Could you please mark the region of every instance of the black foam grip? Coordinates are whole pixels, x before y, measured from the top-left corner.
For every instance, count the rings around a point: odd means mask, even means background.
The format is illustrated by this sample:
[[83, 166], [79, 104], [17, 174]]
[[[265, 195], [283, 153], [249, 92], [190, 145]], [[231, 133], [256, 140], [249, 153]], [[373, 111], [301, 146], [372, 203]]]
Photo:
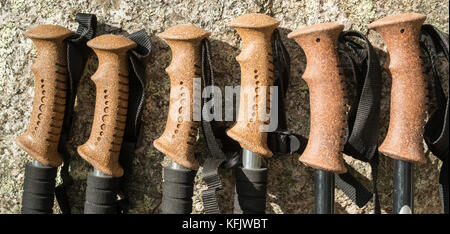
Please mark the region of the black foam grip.
[[104, 177], [96, 176], [91, 173], [88, 176], [87, 180], [86, 199], [84, 209], [84, 214], [115, 214], [118, 212], [117, 201], [117, 195], [119, 188], [120, 182], [120, 178], [110, 177]]
[[236, 177], [235, 199], [234, 204], [234, 214], [265, 214], [266, 195], [267, 175], [267, 168], [255, 169], [247, 169], [240, 167], [235, 169]]
[[163, 195], [161, 207], [161, 213], [166, 214], [190, 214], [192, 211], [192, 207], [193, 185], [196, 172], [192, 170], [186, 169], [178, 169], [164, 168], [164, 180], [162, 184], [162, 191]]
[[22, 201], [22, 208], [21, 210], [22, 214], [49, 214], [53, 213], [54, 196], [55, 186], [55, 179], [57, 172], [57, 168], [51, 167], [39, 167], [29, 163], [26, 167], [25, 171], [24, 188], [23, 196]]

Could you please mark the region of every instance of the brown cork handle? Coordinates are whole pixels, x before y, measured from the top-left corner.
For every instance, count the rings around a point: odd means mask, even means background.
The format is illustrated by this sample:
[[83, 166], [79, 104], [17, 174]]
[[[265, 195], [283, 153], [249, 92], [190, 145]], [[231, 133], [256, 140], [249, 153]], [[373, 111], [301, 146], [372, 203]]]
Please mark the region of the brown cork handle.
[[63, 160], [57, 149], [58, 145], [64, 117], [67, 85], [67, 73], [66, 44], [63, 40], [74, 33], [64, 27], [53, 25], [40, 25], [26, 32], [25, 36], [31, 39], [35, 45], [37, 50], [37, 58], [31, 68], [35, 76], [35, 84], [33, 106], [30, 121], [26, 132], [16, 139], [17, 144], [29, 154], [33, 158], [42, 164], [48, 166], [56, 167], [62, 164]]
[[127, 51], [136, 47], [136, 43], [126, 37], [118, 35], [107, 34], [94, 38], [86, 44], [93, 49], [99, 60], [98, 69], [91, 78], [94, 82], [96, 86], [96, 100], [94, 116], [90, 137], [86, 143], [78, 147], [78, 154], [83, 158], [104, 174], [120, 178], [123, 174], [123, 170], [118, 161], [125, 129], [128, 103], [129, 81], [129, 72]]
[[305, 150], [298, 160], [314, 168], [329, 171], [335, 173], [345, 173], [347, 170], [343, 162], [343, 158], [342, 153], [344, 145], [344, 141], [345, 129], [347, 125], [347, 115], [348, 107], [344, 89], [343, 77], [340, 73], [339, 64], [339, 59], [337, 49], [337, 39], [344, 26], [336, 23], [324, 23], [299, 29], [289, 34], [288, 37], [294, 39], [302, 48], [306, 54], [307, 66], [302, 78], [307, 82], [310, 93], [310, 128], [309, 139]]
[[194, 156], [194, 146], [195, 146], [199, 123], [193, 121], [193, 116], [194, 78], [200, 78], [201, 74], [201, 59], [200, 48], [202, 39], [206, 38], [211, 34], [193, 25], [179, 25], [169, 28], [158, 36], [166, 40], [172, 51], [172, 60], [170, 65], [166, 69], [171, 81], [169, 111], [165, 129], [162, 135], [152, 143], [158, 150], [166, 155], [174, 162], [186, 168], [193, 170], [197, 170], [199, 165]]
[[231, 24], [236, 30], [242, 39], [242, 50], [239, 56], [236, 58], [240, 65], [241, 69], [241, 84], [239, 109], [237, 122], [227, 132], [228, 136], [240, 143], [241, 147], [264, 157], [271, 157], [272, 153], [268, 147], [267, 142], [267, 132], [262, 131], [263, 125], [267, 125], [270, 121], [265, 117], [270, 111], [270, 88], [273, 84], [273, 59], [271, 43], [271, 37], [273, 32], [279, 23], [276, 19], [262, 14], [246, 14], [235, 19]]
[[427, 83], [422, 64], [419, 37], [421, 27], [427, 16], [419, 14], [402, 14], [400, 15], [391, 16], [375, 21], [369, 25], [369, 29], [373, 29], [380, 33], [386, 43], [389, 56], [387, 63], [392, 78], [389, 128], [385, 139], [379, 148], [379, 151], [392, 158], [413, 163], [425, 163], [426, 159], [423, 146], [423, 137], [427, 106]]

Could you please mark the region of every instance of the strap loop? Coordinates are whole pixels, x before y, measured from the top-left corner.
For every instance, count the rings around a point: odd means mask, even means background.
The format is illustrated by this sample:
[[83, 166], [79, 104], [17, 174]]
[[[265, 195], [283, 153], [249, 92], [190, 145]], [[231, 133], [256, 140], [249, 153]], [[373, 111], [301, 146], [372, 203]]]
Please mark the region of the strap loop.
[[67, 59], [68, 81], [68, 86], [66, 98], [66, 106], [60, 138], [58, 148], [64, 160], [64, 164], [61, 169], [60, 175], [62, 180], [61, 184], [55, 188], [55, 195], [60, 208], [63, 214], [69, 214], [71, 212], [67, 194], [67, 188], [73, 184], [73, 180], [69, 173], [70, 155], [67, 148], [67, 142], [71, 134], [73, 118], [73, 112], [75, 99], [78, 85], [88, 57], [92, 50], [86, 45], [87, 41], [93, 38], [96, 34], [96, 30], [97, 20], [95, 15], [79, 13], [76, 16], [76, 20], [79, 24], [76, 34], [71, 37], [66, 39], [67, 45]]
[[129, 64], [129, 89], [128, 106], [126, 123], [121, 150], [119, 158], [119, 162], [124, 169], [124, 175], [121, 177], [119, 193], [121, 198], [117, 201], [118, 205], [119, 213], [127, 213], [129, 208], [129, 200], [126, 186], [129, 182], [129, 178], [132, 173], [132, 162], [136, 148], [140, 146], [142, 137], [141, 128], [141, 116], [145, 98], [145, 91], [146, 65], [147, 59], [151, 52], [151, 42], [145, 30], [143, 29], [127, 36], [137, 44], [137, 47], [128, 52]]
[[[428, 58], [430, 61], [433, 76], [434, 88], [432, 93], [436, 102], [436, 108], [425, 125], [425, 129], [424, 138], [427, 145], [431, 152], [443, 162], [440, 171], [439, 181], [440, 187], [439, 186], [444, 213], [448, 215], [449, 209], [449, 158], [449, 97], [445, 95], [441, 80], [443, 79], [438, 71], [436, 62], [438, 53], [442, 51], [448, 63], [449, 59], [449, 48], [448, 35], [443, 33], [433, 26], [428, 24], [423, 24], [421, 31], [421, 46], [426, 56], [423, 58]], [[427, 38], [431, 39], [431, 43], [424, 43]]]
[[[356, 97], [349, 112], [348, 124], [346, 142], [344, 148], [344, 153], [356, 159], [369, 163], [372, 173], [372, 184], [373, 186], [371, 194], [352, 174], [348, 173], [335, 176], [337, 186], [360, 207], [364, 206], [372, 196], [374, 205], [374, 213], [379, 214], [381, 211], [377, 189], [378, 157], [378, 141], [379, 120], [381, 93], [381, 69], [377, 55], [369, 40], [362, 33], [355, 31], [344, 31], [339, 35], [338, 43], [343, 49], [339, 50], [341, 61], [341, 67], [352, 75], [355, 82], [356, 80]], [[357, 38], [363, 42], [365, 46], [362, 45], [350, 38]], [[344, 66], [343, 61], [347, 61]]]

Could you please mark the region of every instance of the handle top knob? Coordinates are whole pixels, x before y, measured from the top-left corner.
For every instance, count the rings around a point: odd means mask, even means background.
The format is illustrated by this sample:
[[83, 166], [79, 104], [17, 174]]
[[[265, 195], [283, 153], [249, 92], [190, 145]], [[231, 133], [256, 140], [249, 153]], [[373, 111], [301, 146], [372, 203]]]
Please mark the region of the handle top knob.
[[167, 40], [192, 40], [201, 39], [199, 40], [206, 38], [210, 36], [210, 33], [192, 24], [183, 24], [179, 25], [173, 26], [158, 35], [160, 37]]
[[125, 37], [126, 36], [109, 34], [105, 34], [100, 36], [99, 36], [89, 41], [88, 41], [87, 45], [92, 48], [94, 49], [107, 50], [128, 50], [136, 47], [137, 46], [135, 42], [130, 39]]
[[25, 36], [32, 39], [40, 39], [44, 40], [59, 39], [63, 39], [74, 34], [73, 32], [69, 30], [64, 27], [56, 25], [50, 25], [46, 24], [48, 25], [39, 25], [25, 32]]
[[344, 29], [344, 25], [333, 22], [328, 22], [330, 23], [325, 23], [308, 26], [301, 28], [298, 29], [288, 34], [288, 38], [292, 39], [303, 36], [308, 35], [314, 35], [332, 32], [336, 32], [336, 31], [340, 32]]
[[368, 25], [369, 30], [370, 29], [376, 29], [382, 27], [388, 26], [410, 22], [419, 21], [421, 25], [425, 21], [426, 17], [426, 16], [421, 14], [415, 13], [408, 13], [406, 14], [401, 14], [385, 17], [381, 19], [375, 21]]
[[238, 28], [247, 28], [256, 29], [269, 28], [271, 27], [276, 28], [280, 23], [279, 21], [272, 17], [263, 14], [255, 13], [249, 13], [251, 14], [246, 14], [234, 19], [231, 23], [230, 25], [233, 27]]

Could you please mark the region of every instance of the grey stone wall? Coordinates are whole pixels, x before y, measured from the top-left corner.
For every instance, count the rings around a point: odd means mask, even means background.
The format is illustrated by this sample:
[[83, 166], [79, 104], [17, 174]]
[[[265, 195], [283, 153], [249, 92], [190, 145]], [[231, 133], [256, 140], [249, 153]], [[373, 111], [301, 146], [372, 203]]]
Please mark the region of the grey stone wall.
[[[128, 185], [131, 196], [131, 213], [158, 213], [161, 200], [161, 167], [168, 162], [151, 144], [163, 131], [167, 115], [169, 96], [169, 79], [164, 70], [170, 62], [171, 53], [167, 45], [156, 35], [169, 27], [184, 23], [193, 23], [211, 32], [212, 56], [218, 85], [238, 85], [240, 81], [239, 66], [235, 59], [240, 51], [240, 39], [233, 28], [228, 26], [231, 20], [245, 13], [258, 12], [270, 15], [281, 21], [281, 29], [283, 40], [291, 56], [292, 64], [291, 72], [292, 76], [287, 100], [289, 129], [307, 136], [309, 129], [309, 102], [307, 85], [300, 77], [305, 68], [304, 54], [295, 42], [286, 38], [286, 34], [297, 28], [323, 22], [336, 21], [345, 25], [345, 29], [353, 29], [367, 33], [367, 24], [379, 18], [399, 13], [415, 12], [427, 15], [427, 22], [448, 33], [449, 24], [449, 2], [440, 0], [395, 1], [391, 0], [352, 0], [294, 1], [270, 0], [266, 1], [210, 0], [165, 0], [146, 1], [116, 0], [74, 0], [62, 1], [0, 0], [0, 213], [20, 213], [24, 168], [30, 157], [15, 144], [15, 138], [25, 131], [30, 117], [34, 83], [34, 77], [30, 69], [37, 53], [31, 41], [24, 37], [24, 32], [34, 26], [41, 24], [57, 24], [76, 30], [75, 16], [76, 12], [95, 13], [99, 19], [98, 33], [128, 34], [144, 28], [151, 36], [153, 47], [151, 58], [147, 67], [146, 102], [143, 114], [144, 145], [137, 150], [134, 162], [133, 181]], [[313, 170], [298, 162], [298, 155], [265, 160], [270, 171], [267, 198], [267, 213], [313, 213]], [[74, 136], [69, 141], [72, 160], [70, 172], [76, 182], [69, 191], [74, 213], [82, 213], [87, 174], [92, 167], [78, 156], [75, 148], [88, 140], [93, 117], [95, 98], [95, 86], [89, 77], [94, 73], [98, 63], [95, 56], [91, 56], [81, 81], [75, 108]], [[439, 161], [427, 151], [428, 163], [415, 167], [415, 212], [420, 213], [441, 213], [437, 182]], [[383, 213], [392, 213], [393, 161], [383, 155], [380, 162], [379, 189]], [[219, 194], [223, 213], [232, 213], [233, 177], [231, 171], [222, 171], [225, 187]], [[361, 209], [351, 202], [340, 190], [336, 190], [336, 213], [371, 213], [372, 203]], [[390, 79], [384, 70], [380, 143], [386, 133], [389, 109], [389, 93]], [[369, 188], [371, 178], [368, 164], [355, 161], [346, 156], [346, 160]], [[196, 178], [193, 213], [202, 213], [203, 208], [200, 193], [206, 186], [199, 179], [201, 168]], [[371, 31], [368, 36], [377, 49], [383, 63], [386, 57], [385, 47], [380, 36]], [[207, 153], [204, 144], [200, 138], [197, 155], [202, 164]], [[448, 75], [448, 63], [444, 67]], [[55, 213], [59, 211], [55, 205]]]

